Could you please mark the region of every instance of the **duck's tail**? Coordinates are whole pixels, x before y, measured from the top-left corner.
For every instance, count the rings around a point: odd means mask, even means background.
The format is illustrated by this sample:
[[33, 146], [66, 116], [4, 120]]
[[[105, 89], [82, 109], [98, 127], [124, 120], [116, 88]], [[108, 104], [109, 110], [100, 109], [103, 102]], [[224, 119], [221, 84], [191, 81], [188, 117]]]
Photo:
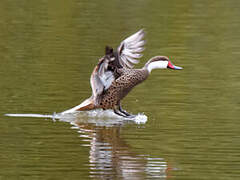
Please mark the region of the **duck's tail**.
[[94, 103], [94, 99], [91, 97], [87, 99], [81, 103], [81, 104], [70, 109], [62, 112], [61, 114], [72, 113], [79, 111], [86, 111], [96, 109], [96, 107]]

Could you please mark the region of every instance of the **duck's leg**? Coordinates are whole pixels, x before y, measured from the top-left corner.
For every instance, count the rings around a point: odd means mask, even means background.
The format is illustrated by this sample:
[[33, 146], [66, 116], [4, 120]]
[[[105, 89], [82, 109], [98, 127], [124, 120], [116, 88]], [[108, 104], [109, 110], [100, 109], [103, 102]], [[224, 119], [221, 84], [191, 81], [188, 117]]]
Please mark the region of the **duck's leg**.
[[120, 112], [124, 114], [125, 115], [127, 116], [125, 117], [130, 117], [133, 118], [137, 116], [132, 114], [131, 114], [122, 109], [120, 102], [118, 106]]
[[125, 117], [129, 117], [125, 114], [121, 113], [118, 106], [115, 106], [113, 110], [114, 110], [114, 113], [120, 116]]

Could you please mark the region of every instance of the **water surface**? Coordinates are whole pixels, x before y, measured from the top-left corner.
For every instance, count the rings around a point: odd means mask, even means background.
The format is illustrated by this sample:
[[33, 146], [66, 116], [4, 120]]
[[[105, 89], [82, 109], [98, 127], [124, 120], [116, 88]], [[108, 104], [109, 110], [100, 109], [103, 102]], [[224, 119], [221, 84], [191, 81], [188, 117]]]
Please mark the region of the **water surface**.
[[[15, 1], [5, 0], [0, 3], [0, 92], [1, 96], [0, 109], [0, 160], [0, 179], [185, 179], [239, 179], [240, 165], [239, 121], [240, 89], [239, 77], [240, 55], [239, 51], [240, 43], [239, 31], [240, 27], [240, 3], [232, 0], [208, 1], [144, 1], [140, 0], [127, 2], [119, 1], [93, 1], [77, 0], [69, 2], [61, 1]], [[134, 114], [142, 113], [148, 118], [144, 124], [119, 119], [110, 112], [105, 115], [101, 111], [94, 114], [83, 113], [72, 119], [53, 120], [48, 118], [24, 117], [5, 117], [5, 113], [51, 115], [55, 112], [59, 113], [78, 104], [91, 95], [89, 80], [91, 72], [99, 58], [103, 56], [105, 45], [118, 46], [121, 40], [140, 29], [145, 28], [147, 43], [143, 58], [137, 67], [141, 67], [151, 57], [157, 55], [168, 55], [174, 64], [184, 67], [182, 71], [154, 70], [148, 80], [133, 90], [123, 101], [123, 107]]]

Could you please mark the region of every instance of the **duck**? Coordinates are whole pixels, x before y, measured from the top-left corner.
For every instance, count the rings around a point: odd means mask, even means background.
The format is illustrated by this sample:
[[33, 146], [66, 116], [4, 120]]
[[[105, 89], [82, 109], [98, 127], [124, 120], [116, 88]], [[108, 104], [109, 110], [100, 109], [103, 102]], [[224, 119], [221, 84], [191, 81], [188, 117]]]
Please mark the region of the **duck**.
[[136, 116], [129, 113], [121, 107], [121, 101], [133, 88], [147, 79], [153, 69], [168, 69], [179, 70], [184, 68], [177, 66], [173, 64], [167, 56], [155, 56], [149, 59], [143, 67], [139, 69], [135, 69], [134, 65], [140, 62], [138, 59], [142, 57], [142, 53], [146, 42], [147, 41], [143, 40], [145, 33], [143, 29], [142, 29], [137, 32], [122, 41], [118, 47], [115, 51], [111, 47], [107, 46], [105, 48], [105, 55], [101, 58], [100, 58], [91, 75], [90, 79], [90, 83], [92, 91], [92, 95], [80, 104], [66, 111], [62, 112], [62, 114], [75, 112], [82, 111], [88, 111], [96, 109], [104, 109], [102, 110], [112, 109], [114, 113], [120, 116], [127, 118], [132, 118]]

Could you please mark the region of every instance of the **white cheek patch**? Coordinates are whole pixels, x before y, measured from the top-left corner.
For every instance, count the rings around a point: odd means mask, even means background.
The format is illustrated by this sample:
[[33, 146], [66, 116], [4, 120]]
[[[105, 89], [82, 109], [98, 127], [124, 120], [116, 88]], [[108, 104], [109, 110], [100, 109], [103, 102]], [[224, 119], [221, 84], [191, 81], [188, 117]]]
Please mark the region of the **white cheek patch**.
[[149, 72], [149, 73], [154, 69], [166, 69], [168, 65], [168, 61], [156, 61], [151, 63], [150, 63], [147, 68]]

